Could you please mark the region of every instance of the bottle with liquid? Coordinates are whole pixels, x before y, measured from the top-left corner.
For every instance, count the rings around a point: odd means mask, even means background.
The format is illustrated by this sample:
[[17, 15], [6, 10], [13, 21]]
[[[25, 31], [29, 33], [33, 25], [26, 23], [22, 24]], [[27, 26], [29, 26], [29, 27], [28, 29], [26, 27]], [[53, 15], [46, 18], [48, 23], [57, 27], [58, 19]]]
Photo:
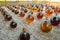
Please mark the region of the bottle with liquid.
[[5, 11], [3, 11], [2, 14], [4, 16], [6, 16], [7, 12]]
[[20, 6], [19, 7], [18, 5], [17, 10], [20, 10]]
[[19, 16], [22, 17], [24, 17], [26, 15], [22, 12], [20, 12]]
[[39, 8], [37, 8], [37, 12], [40, 12], [42, 10]]
[[30, 40], [30, 35], [27, 31], [26, 33], [26, 29], [24, 27], [21, 33], [20, 32], [19, 40]]
[[15, 10], [14, 13], [17, 14], [20, 12], [17, 10]]
[[50, 20], [52, 25], [56, 26], [59, 25], [60, 21], [60, 19], [57, 14]]
[[31, 6], [29, 5], [27, 6], [28, 10], [31, 10]]
[[46, 16], [51, 16], [53, 12], [54, 11], [48, 10], [46, 12]]
[[29, 11], [26, 9], [24, 9], [24, 12], [27, 13]]
[[7, 15], [4, 17], [6, 21], [10, 21], [12, 18], [13, 17], [9, 14], [5, 14]]
[[57, 6], [54, 10], [55, 13], [59, 13], [60, 8], [58, 7]]
[[37, 15], [38, 20], [39, 19], [42, 19], [43, 15], [40, 11]]
[[15, 21], [11, 21], [10, 26], [12, 28], [16, 28], [17, 27], [17, 23]]
[[28, 15], [27, 19], [26, 17], [26, 22], [29, 23], [30, 23], [34, 21], [34, 17], [32, 15]]
[[52, 25], [46, 21], [44, 21], [40, 26], [40, 28], [42, 31], [47, 33], [51, 31], [52, 29]]
[[37, 10], [38, 9], [34, 6], [35, 7], [32, 7], [33, 12], [36, 12]]

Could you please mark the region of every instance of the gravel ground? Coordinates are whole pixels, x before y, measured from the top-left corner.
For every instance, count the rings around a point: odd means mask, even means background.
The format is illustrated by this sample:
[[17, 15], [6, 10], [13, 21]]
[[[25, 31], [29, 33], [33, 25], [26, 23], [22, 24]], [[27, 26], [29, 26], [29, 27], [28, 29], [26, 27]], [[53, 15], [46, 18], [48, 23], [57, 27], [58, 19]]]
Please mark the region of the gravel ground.
[[[11, 17], [14, 18], [10, 21], [5, 21], [4, 18], [0, 12], [0, 40], [18, 40], [19, 36], [22, 31], [22, 28], [25, 27], [27, 32], [29, 32], [31, 36], [31, 39], [29, 40], [60, 40], [60, 25], [55, 27], [56, 26], [52, 26], [52, 30], [48, 33], [45, 33], [41, 31], [39, 26], [41, 22], [45, 21], [44, 20], [44, 16], [41, 20], [37, 20], [36, 15], [36, 11], [33, 15], [35, 18], [35, 20], [31, 23], [30, 24], [26, 23], [26, 18], [28, 14], [26, 12], [25, 16], [26, 15], [24, 18], [20, 18], [18, 13], [18, 15], [17, 15], [12, 12], [5, 7], [2, 7], [6, 9], [4, 10], [8, 10], [9, 14], [13, 16]], [[17, 24], [17, 28], [13, 29], [10, 28], [9, 25], [12, 20], [15, 20], [13, 21], [17, 22], [18, 26]], [[60, 16], [60, 14], [57, 15]], [[49, 18], [51, 18], [50, 16]]]

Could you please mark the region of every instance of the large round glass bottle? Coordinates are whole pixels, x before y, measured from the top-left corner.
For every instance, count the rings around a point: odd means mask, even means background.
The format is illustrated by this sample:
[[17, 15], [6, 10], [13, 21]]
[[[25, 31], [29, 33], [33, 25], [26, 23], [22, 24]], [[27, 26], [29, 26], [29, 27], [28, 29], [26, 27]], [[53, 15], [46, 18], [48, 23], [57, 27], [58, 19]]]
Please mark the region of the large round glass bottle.
[[19, 40], [30, 40], [30, 34], [27, 32], [26, 31], [24, 27], [21, 33], [20, 32]]
[[52, 17], [51, 21], [50, 19], [52, 25], [56, 26], [59, 25], [60, 21], [60, 19], [57, 14], [53, 17]]
[[18, 5], [17, 10], [20, 10], [20, 6], [19, 7]]
[[35, 12], [37, 11], [37, 9], [35, 5], [33, 8], [32, 6], [32, 11]]
[[10, 21], [12, 18], [13, 17], [9, 14], [5, 14], [7, 15], [4, 17], [6, 21]]
[[46, 12], [46, 16], [51, 16], [53, 12], [52, 10], [47, 9]]
[[30, 23], [34, 21], [34, 17], [32, 15], [28, 15], [27, 19], [26, 17], [26, 22], [29, 23]]
[[27, 10], [31, 10], [31, 6], [28, 4], [27, 8], [29, 9]]
[[27, 13], [29, 11], [26, 9], [24, 9], [24, 12]]
[[10, 26], [12, 28], [16, 28], [17, 27], [17, 23], [15, 21], [11, 21]]
[[24, 12], [20, 12], [19, 16], [22, 17], [26, 16], [25, 15]]
[[20, 12], [18, 10], [14, 10], [14, 13], [17, 14]]
[[2, 14], [4, 16], [6, 16], [7, 12], [5, 11], [3, 11]]
[[47, 20], [45, 21], [40, 25], [41, 27], [40, 28], [42, 31], [47, 33], [51, 31], [52, 30], [52, 26]]
[[37, 17], [38, 19], [42, 19], [43, 15], [41, 12], [38, 12]]
[[59, 7], [56, 7], [54, 10], [55, 13], [59, 13], [60, 9]]

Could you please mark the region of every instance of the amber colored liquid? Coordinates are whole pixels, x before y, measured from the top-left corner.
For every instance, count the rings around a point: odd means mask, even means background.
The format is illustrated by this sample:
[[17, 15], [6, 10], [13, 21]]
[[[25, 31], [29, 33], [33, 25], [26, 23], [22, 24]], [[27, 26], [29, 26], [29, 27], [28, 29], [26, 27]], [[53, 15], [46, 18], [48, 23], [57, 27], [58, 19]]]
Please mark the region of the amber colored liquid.
[[33, 22], [34, 18], [34, 17], [29, 16], [26, 18], [26, 22], [30, 23]]
[[41, 19], [43, 16], [43, 14], [38, 14], [37, 17], [39, 19]]
[[20, 13], [20, 17], [24, 17], [25, 15], [26, 14]]
[[36, 7], [32, 7], [33, 12], [36, 12], [37, 10], [37, 8]]
[[41, 29], [43, 32], [47, 32], [51, 31], [52, 27], [52, 25], [51, 24], [47, 24], [47, 22], [43, 22], [45, 23], [41, 24]]
[[31, 10], [31, 7], [29, 6], [27, 6], [28, 10]]
[[52, 14], [52, 12], [48, 11], [46, 12], [46, 16], [51, 16]]
[[20, 10], [20, 7], [17, 7], [17, 10]]
[[24, 8], [27, 8], [27, 6], [24, 6]]

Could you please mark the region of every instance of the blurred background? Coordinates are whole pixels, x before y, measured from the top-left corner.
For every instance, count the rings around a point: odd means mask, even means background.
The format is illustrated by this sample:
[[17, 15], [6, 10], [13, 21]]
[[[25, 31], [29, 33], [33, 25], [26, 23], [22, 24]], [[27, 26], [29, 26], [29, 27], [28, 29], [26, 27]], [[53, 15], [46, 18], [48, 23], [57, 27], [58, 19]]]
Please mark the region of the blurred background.
[[60, 6], [60, 0], [0, 0], [0, 5], [4, 5], [4, 6], [9, 4], [13, 5], [23, 3], [29, 3], [30, 4], [31, 3], [36, 4], [40, 4], [40, 3], [44, 4], [47, 3], [47, 4], [56, 6]]

